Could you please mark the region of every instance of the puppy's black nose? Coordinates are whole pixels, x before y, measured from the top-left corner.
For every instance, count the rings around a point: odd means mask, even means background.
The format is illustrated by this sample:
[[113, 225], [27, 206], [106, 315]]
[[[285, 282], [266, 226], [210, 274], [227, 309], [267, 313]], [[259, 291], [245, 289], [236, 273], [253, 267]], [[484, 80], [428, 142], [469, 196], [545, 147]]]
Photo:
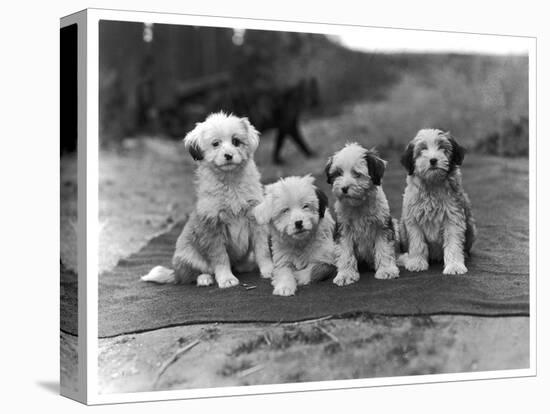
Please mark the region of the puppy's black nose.
[[296, 229], [302, 229], [303, 227], [303, 221], [301, 220], [297, 220], [296, 222], [295, 220], [295, 225]]
[[230, 154], [224, 154], [225, 159], [228, 160], [232, 160], [233, 156]]
[[343, 187], [342, 188], [342, 192], [345, 194], [347, 194], [348, 190], [349, 187], [345, 186]]
[[436, 165], [438, 160], [436, 158], [432, 158], [431, 160], [430, 158], [430, 163], [433, 167], [434, 166]]

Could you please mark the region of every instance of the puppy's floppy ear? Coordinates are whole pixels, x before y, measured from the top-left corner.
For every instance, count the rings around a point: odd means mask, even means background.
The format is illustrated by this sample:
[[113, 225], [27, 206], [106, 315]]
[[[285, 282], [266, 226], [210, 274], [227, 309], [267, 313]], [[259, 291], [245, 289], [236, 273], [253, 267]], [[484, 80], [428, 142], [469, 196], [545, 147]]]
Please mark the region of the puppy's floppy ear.
[[250, 122], [247, 117], [244, 117], [240, 119], [240, 120], [244, 127], [247, 132], [249, 146], [250, 146], [252, 152], [254, 152], [257, 148], [259, 144], [259, 133], [256, 129]]
[[266, 224], [270, 222], [273, 214], [273, 195], [271, 189], [271, 185], [265, 187], [265, 192], [263, 201], [261, 203], [254, 207], [252, 211], [257, 222], [262, 225]]
[[321, 190], [317, 188], [316, 187], [315, 191], [318, 201], [318, 212], [320, 219], [324, 218], [325, 212], [328, 206], [328, 198], [326, 194]]
[[413, 143], [409, 143], [401, 157], [401, 163], [405, 168], [408, 172], [408, 175], [413, 175], [414, 173], [414, 145]]
[[327, 183], [331, 185], [333, 184], [335, 178], [333, 174], [331, 174], [330, 170], [331, 170], [333, 159], [332, 155], [331, 157], [330, 156], [325, 167], [325, 172], [327, 179]]
[[451, 144], [452, 146], [452, 151], [450, 159], [450, 162], [452, 166], [461, 166], [466, 152], [465, 148], [458, 144], [455, 139], [451, 135], [449, 132], [446, 132], [445, 135]]
[[186, 149], [187, 149], [194, 160], [199, 161], [203, 159], [204, 155], [200, 145], [200, 142], [202, 138], [203, 130], [203, 123], [197, 123], [194, 129], [187, 134], [183, 141]]
[[386, 162], [380, 158], [374, 153], [371, 151], [367, 151], [364, 156], [367, 164], [369, 174], [374, 185], [380, 186], [382, 178], [384, 174]]

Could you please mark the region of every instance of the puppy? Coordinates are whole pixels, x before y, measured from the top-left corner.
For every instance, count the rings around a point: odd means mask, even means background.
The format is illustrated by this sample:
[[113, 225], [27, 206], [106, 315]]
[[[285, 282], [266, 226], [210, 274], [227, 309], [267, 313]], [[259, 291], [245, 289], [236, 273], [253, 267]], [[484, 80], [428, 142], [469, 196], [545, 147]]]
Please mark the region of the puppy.
[[339, 252], [337, 263], [338, 272], [333, 281], [340, 286], [348, 285], [359, 280], [358, 261], [363, 262], [374, 268], [376, 279], [390, 279], [399, 277], [399, 270], [396, 265], [397, 223], [391, 218], [389, 205], [381, 185], [386, 163], [373, 151], [367, 150], [355, 142], [347, 145], [329, 159], [325, 169], [328, 183], [332, 185], [332, 191], [336, 198], [335, 209], [338, 229], [337, 233]]
[[253, 159], [253, 155], [259, 143], [259, 134], [246, 118], [240, 118], [220, 112], [212, 114], [202, 123], [197, 123], [195, 128], [185, 136], [184, 145], [197, 163], [196, 178], [197, 204], [177, 241], [173, 261], [174, 270], [157, 267], [141, 280], [163, 283], [187, 283], [195, 281], [199, 287], [211, 285], [215, 280], [220, 288], [232, 287], [240, 283], [230, 268], [247, 263], [255, 258], [262, 276], [267, 278], [271, 277], [273, 267], [268, 242], [268, 226], [257, 225], [251, 209], [263, 200], [263, 191], [258, 170]]
[[316, 280], [320, 280], [335, 273], [336, 248], [333, 236], [335, 223], [327, 207], [328, 200], [325, 194], [314, 186], [314, 179], [310, 174], [303, 177], [288, 177], [265, 187], [265, 199], [253, 210], [258, 223], [269, 223], [274, 267], [272, 284], [274, 295], [289, 296], [295, 294], [298, 285], [304, 285]]
[[449, 133], [438, 129], [422, 129], [408, 145], [402, 157], [401, 162], [408, 172], [407, 183], [404, 193], [402, 215], [400, 227], [402, 248], [405, 253], [398, 261], [409, 271], [422, 271], [428, 269], [429, 261], [444, 261], [443, 274], [463, 274], [468, 271], [464, 263], [464, 257], [470, 250], [476, 236], [476, 226], [472, 215], [470, 201], [462, 186], [461, 166], [464, 158], [464, 150]]

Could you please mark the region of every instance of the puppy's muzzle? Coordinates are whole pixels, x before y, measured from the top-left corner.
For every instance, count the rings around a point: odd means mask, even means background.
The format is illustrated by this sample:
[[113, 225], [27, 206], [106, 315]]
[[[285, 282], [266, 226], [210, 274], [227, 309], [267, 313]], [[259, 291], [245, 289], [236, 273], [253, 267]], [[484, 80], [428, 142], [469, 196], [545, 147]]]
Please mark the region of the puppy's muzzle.
[[436, 166], [438, 161], [436, 158], [431, 158], [430, 161], [430, 165], [432, 166]]
[[299, 220], [295, 221], [295, 228], [298, 230], [302, 230], [303, 228], [303, 222], [302, 220]]
[[341, 188], [341, 190], [343, 194], [347, 194], [348, 192], [349, 187], [347, 186], [345, 186]]
[[227, 154], [224, 154], [225, 159], [229, 161], [233, 159], [233, 155], [229, 154], [225, 153]]

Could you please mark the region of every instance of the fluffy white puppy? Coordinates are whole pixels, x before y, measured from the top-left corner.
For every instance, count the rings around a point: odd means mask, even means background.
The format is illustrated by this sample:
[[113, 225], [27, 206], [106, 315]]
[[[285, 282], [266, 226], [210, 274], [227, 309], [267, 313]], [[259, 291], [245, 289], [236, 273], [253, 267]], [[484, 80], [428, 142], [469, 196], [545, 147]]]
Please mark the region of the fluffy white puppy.
[[469, 253], [476, 236], [476, 226], [472, 215], [470, 201], [462, 186], [462, 177], [460, 169], [464, 156], [464, 150], [449, 133], [438, 129], [422, 129], [407, 146], [401, 161], [408, 172], [407, 183], [404, 193], [400, 232], [403, 252], [408, 252], [400, 257], [399, 262], [409, 271], [422, 271], [428, 269], [429, 261], [444, 261], [443, 274], [462, 274], [468, 272], [464, 262], [465, 254]]
[[263, 200], [263, 191], [258, 170], [253, 159], [253, 155], [259, 143], [259, 134], [246, 118], [240, 118], [220, 112], [209, 115], [204, 122], [200, 123], [185, 137], [184, 144], [198, 165], [196, 171], [196, 181], [197, 203], [177, 241], [173, 261], [174, 271], [158, 266], [141, 280], [162, 283], [188, 283], [196, 280], [198, 286], [206, 286], [212, 284], [215, 280], [220, 288], [227, 288], [240, 283], [231, 270], [255, 259], [263, 277], [270, 278], [273, 268], [268, 242], [268, 230], [266, 225], [258, 225], [252, 213], [252, 208]]
[[265, 187], [265, 199], [253, 210], [258, 222], [269, 224], [272, 247], [274, 268], [272, 284], [274, 288], [273, 294], [285, 296], [294, 295], [298, 285], [304, 285], [316, 280], [322, 279], [335, 273], [336, 247], [334, 241], [334, 221], [327, 207], [328, 200], [325, 194], [314, 186], [314, 179], [310, 174], [303, 177], [287, 177]]
[[350, 143], [330, 158], [325, 169], [328, 183], [332, 185], [332, 191], [336, 198], [335, 208], [337, 223], [337, 241], [339, 249], [339, 256], [337, 262], [338, 272], [333, 282], [341, 287], [359, 281], [358, 262], [363, 262], [375, 269], [375, 279], [390, 279], [399, 277], [399, 270], [396, 264], [397, 232], [397, 223], [391, 218], [389, 205], [381, 185], [386, 163], [374, 151], [368, 150], [356, 143]]

